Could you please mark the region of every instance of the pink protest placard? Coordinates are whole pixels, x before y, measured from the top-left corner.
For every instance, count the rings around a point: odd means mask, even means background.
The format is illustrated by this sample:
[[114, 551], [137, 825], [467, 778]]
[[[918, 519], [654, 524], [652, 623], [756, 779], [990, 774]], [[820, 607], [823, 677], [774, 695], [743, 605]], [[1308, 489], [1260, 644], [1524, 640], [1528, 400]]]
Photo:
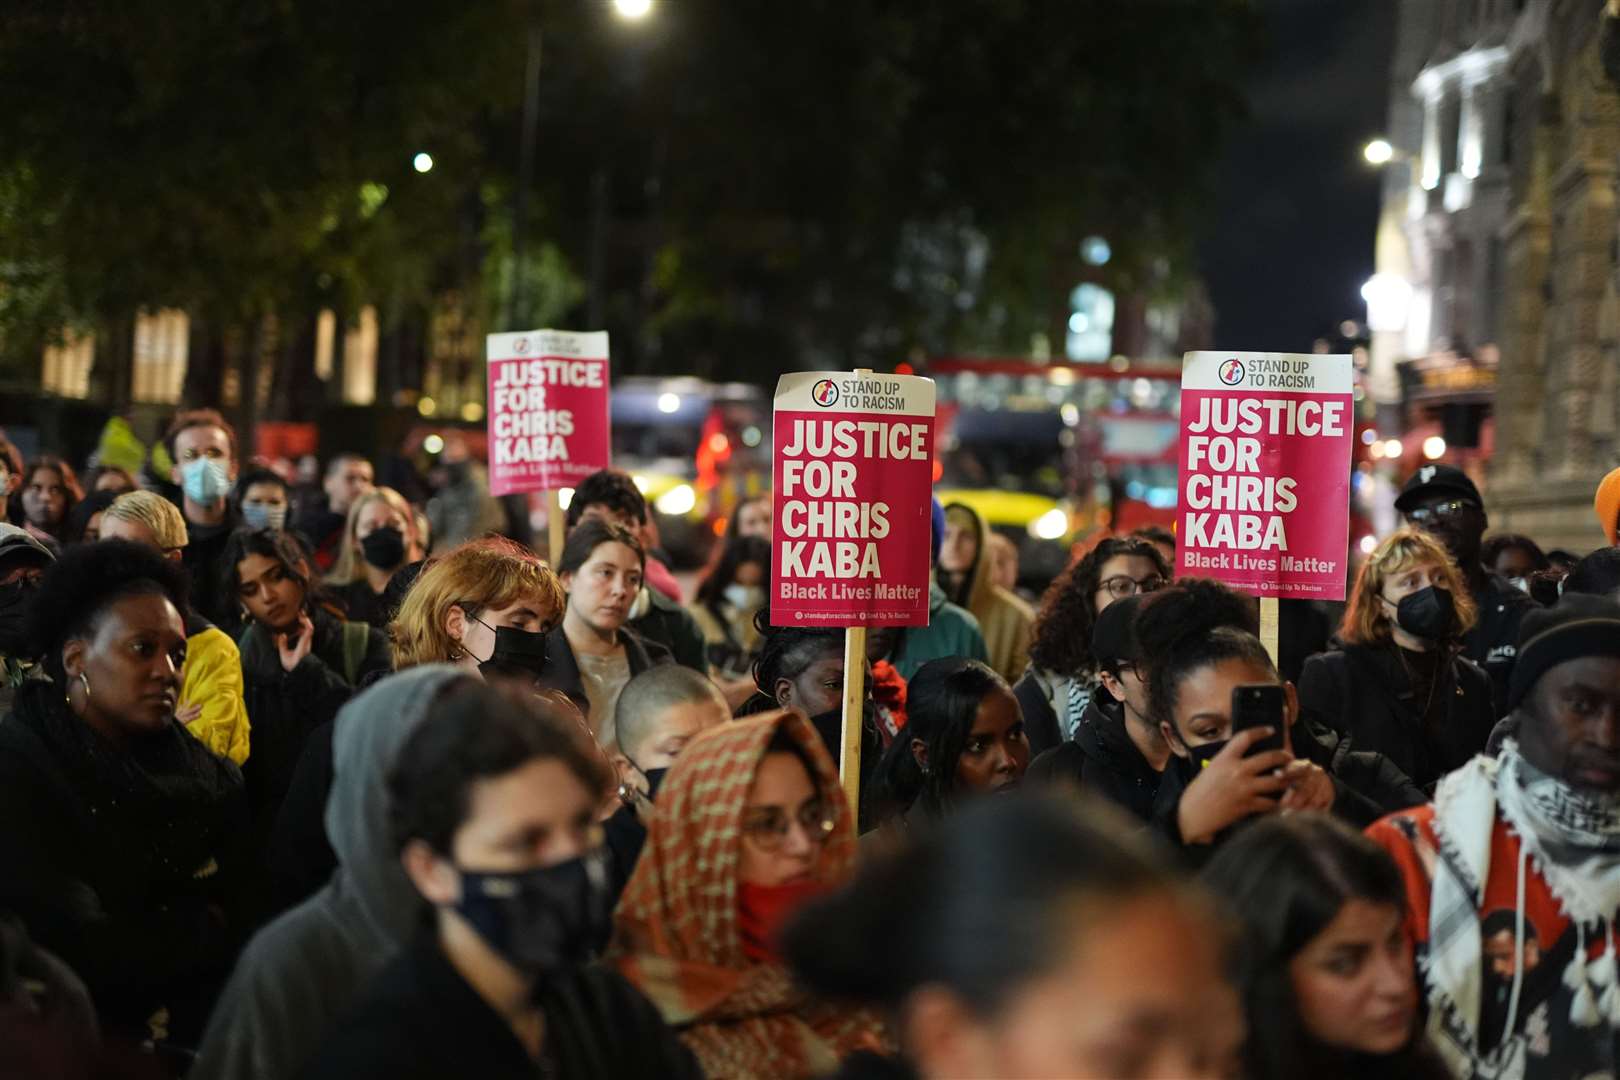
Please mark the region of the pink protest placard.
[[489, 473], [492, 495], [570, 488], [595, 471], [608, 467], [610, 458], [608, 333], [582, 333], [547, 330], [487, 335], [488, 385]]
[[1183, 371], [1180, 412], [1178, 535], [1179, 574], [1213, 578], [1255, 596], [1339, 600], [1345, 597], [1353, 411], [1353, 373], [1349, 355], [1196, 352], [1187, 354]]
[[772, 595], [769, 606], [772, 624], [835, 627], [927, 626], [928, 622], [935, 389], [929, 378], [856, 372], [804, 372], [782, 376], [775, 395]]

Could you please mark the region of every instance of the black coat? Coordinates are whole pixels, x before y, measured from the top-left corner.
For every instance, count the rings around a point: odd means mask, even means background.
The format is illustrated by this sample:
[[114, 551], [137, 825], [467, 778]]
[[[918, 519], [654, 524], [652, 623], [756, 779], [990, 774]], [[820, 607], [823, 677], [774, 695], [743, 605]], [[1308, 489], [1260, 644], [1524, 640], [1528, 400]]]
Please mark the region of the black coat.
[[692, 1054], [679, 1041], [650, 1002], [617, 973], [596, 966], [574, 974], [542, 992], [539, 1002], [544, 1013], [544, 1051], [553, 1069], [543, 1073], [508, 1026], [454, 969], [433, 937], [425, 932], [382, 971], [356, 1009], [335, 1028], [302, 1076], [306, 1080], [439, 1080], [450, 1077], [476, 1077], [480, 1080], [531, 1080], [546, 1075], [578, 1080], [615, 1080], [644, 1077], [698, 1080], [702, 1074]]
[[193, 609], [205, 619], [228, 632], [240, 625], [240, 604], [235, 597], [226, 596], [221, 578], [223, 553], [236, 523], [228, 518], [225, 523], [215, 526], [206, 526], [187, 523], [189, 543], [182, 551], [182, 564], [189, 576], [189, 600]]
[[1028, 776], [1031, 781], [1061, 781], [1075, 784], [1082, 790], [1113, 803], [1144, 823], [1151, 820], [1162, 773], [1156, 772], [1129, 737], [1123, 706], [1101, 689], [1088, 705], [1075, 739], [1041, 753], [1029, 766]]
[[358, 581], [333, 589], [333, 594], [342, 605], [349, 620], [366, 623], [380, 631], [385, 631], [395, 612], [389, 604], [386, 593], [380, 594], [373, 591], [368, 581], [363, 578]]
[[[1304, 713], [1289, 732], [1294, 756], [1312, 761], [1330, 775], [1336, 793], [1331, 813], [1357, 828], [1363, 828], [1386, 814], [1424, 803], [1426, 797], [1383, 755], [1354, 749], [1351, 742]], [[1242, 820], [1224, 831], [1210, 844], [1186, 844], [1181, 836], [1178, 816], [1179, 802], [1188, 785], [1196, 778], [1196, 766], [1189, 760], [1172, 755], [1159, 786], [1150, 821], [1151, 831], [1178, 855], [1182, 864], [1195, 869], [1202, 866], [1229, 834], [1246, 824]]]
[[1382, 754], [1423, 792], [1430, 794], [1439, 778], [1462, 765], [1486, 747], [1496, 716], [1490, 679], [1477, 665], [1460, 656], [1441, 668], [1435, 694], [1443, 696], [1449, 707], [1445, 721], [1426, 739], [1421, 702], [1416, 701], [1405, 670], [1393, 645], [1371, 646], [1353, 645], [1308, 659], [1299, 686], [1300, 706], [1328, 727], [1348, 738], [1355, 750]]
[[1047, 698], [1045, 691], [1030, 669], [1013, 685], [1013, 693], [1020, 706], [1032, 757], [1037, 757], [1048, 751], [1061, 745], [1064, 741], [1060, 722]]
[[1516, 658], [1521, 624], [1525, 614], [1537, 606], [1529, 596], [1495, 574], [1487, 574], [1483, 591], [1470, 593], [1479, 612], [1477, 622], [1464, 639], [1463, 655], [1483, 669], [1492, 684], [1495, 716], [1499, 718], [1507, 712], [1506, 704], [1510, 678]]
[[244, 678], [244, 700], [250, 724], [250, 753], [243, 770], [252, 804], [257, 837], [267, 838], [309, 736], [321, 725], [329, 722], [371, 672], [390, 670], [391, 658], [387, 641], [379, 631], [367, 628], [364, 650], [351, 683], [346, 670], [344, 622], [318, 608], [313, 615], [314, 637], [310, 652], [291, 672], [285, 671], [271, 633], [257, 623], [248, 625], [239, 642]]
[[[588, 717], [590, 705], [576, 659], [560, 622], [548, 633], [546, 662], [538, 681], [543, 688], [563, 691]], [[663, 646], [648, 640], [627, 628], [619, 632], [624, 645], [631, 678], [652, 667], [673, 662], [671, 655]]]
[[709, 670], [705, 640], [701, 629], [690, 612], [651, 587], [644, 587], [650, 598], [650, 606], [646, 614], [629, 622], [628, 628], [646, 640], [656, 643], [668, 651], [676, 663], [707, 675]]
[[174, 1038], [193, 1044], [232, 959], [238, 929], [232, 922], [242, 875], [248, 815], [241, 774], [233, 763], [212, 754], [177, 723], [117, 750], [68, 712], [56, 684], [42, 680], [20, 688], [13, 711], [0, 726], [0, 907], [17, 913], [35, 943], [55, 953], [86, 982], [107, 1028], [143, 1032], [147, 1016], [167, 1005]]

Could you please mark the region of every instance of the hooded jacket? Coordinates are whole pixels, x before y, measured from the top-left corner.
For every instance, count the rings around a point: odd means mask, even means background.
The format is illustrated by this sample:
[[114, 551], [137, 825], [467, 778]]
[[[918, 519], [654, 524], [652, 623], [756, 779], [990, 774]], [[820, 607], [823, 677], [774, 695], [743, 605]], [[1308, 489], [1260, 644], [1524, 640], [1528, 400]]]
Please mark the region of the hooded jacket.
[[355, 698], [339, 713], [334, 734], [334, 782], [326, 810], [326, 830], [340, 865], [325, 889], [265, 927], [250, 941], [213, 1015], [191, 1076], [203, 1080], [288, 1080], [299, 1075], [338, 1018], [354, 1004], [375, 975], [412, 937], [426, 905], [403, 872], [392, 840], [385, 780], [400, 752], [445, 689], [469, 675], [451, 664], [433, 664], [413, 668], [385, 679]]
[[1029, 605], [1012, 593], [991, 581], [989, 552], [990, 530], [982, 516], [964, 503], [952, 503], [946, 512], [964, 512], [971, 518], [976, 538], [976, 552], [964, 584], [953, 599], [972, 614], [978, 622], [989, 658], [987, 662], [1011, 684], [1025, 672], [1029, 658], [1028, 653], [1035, 613]]
[[1146, 824], [1151, 820], [1162, 773], [1154, 770], [1127, 733], [1124, 706], [1102, 691], [1089, 701], [1073, 741], [1065, 741], [1039, 755], [1029, 766], [1028, 779], [1048, 782], [1067, 781], [1122, 808], [1133, 817]]
[[988, 663], [989, 659], [983, 634], [977, 621], [971, 613], [949, 601], [945, 593], [936, 582], [930, 582], [930, 617], [928, 627], [908, 628], [900, 632], [899, 641], [890, 660], [903, 679], [909, 681], [922, 665], [933, 659], [960, 656]]

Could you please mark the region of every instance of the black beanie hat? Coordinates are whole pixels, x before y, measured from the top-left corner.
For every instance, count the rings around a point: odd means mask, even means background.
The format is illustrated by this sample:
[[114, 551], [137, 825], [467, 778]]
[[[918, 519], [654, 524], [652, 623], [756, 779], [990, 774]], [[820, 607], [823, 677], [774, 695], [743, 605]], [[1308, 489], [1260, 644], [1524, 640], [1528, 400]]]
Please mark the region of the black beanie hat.
[[1523, 617], [1515, 664], [1511, 675], [1507, 704], [1510, 710], [1517, 708], [1545, 672], [1564, 662], [1588, 656], [1620, 656], [1620, 604], [1603, 596], [1565, 593], [1554, 607], [1532, 609]]
[[1100, 666], [1111, 671], [1123, 664], [1135, 664], [1140, 658], [1140, 650], [1133, 624], [1144, 596], [1137, 594], [1113, 602], [1099, 614], [1093, 628], [1091, 652]]

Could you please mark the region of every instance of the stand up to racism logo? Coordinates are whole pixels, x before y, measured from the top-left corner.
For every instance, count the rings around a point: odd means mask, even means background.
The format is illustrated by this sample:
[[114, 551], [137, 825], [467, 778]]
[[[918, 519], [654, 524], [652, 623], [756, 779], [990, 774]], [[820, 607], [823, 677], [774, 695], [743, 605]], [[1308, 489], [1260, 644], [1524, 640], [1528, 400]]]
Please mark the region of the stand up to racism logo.
[[1241, 361], [1235, 358], [1230, 358], [1220, 365], [1219, 372], [1219, 378], [1225, 385], [1234, 386], [1241, 382], [1244, 378], [1245, 370]]
[[831, 379], [822, 379], [815, 384], [812, 391], [812, 400], [819, 406], [823, 408], [831, 407], [837, 403], [840, 395], [838, 385]]

